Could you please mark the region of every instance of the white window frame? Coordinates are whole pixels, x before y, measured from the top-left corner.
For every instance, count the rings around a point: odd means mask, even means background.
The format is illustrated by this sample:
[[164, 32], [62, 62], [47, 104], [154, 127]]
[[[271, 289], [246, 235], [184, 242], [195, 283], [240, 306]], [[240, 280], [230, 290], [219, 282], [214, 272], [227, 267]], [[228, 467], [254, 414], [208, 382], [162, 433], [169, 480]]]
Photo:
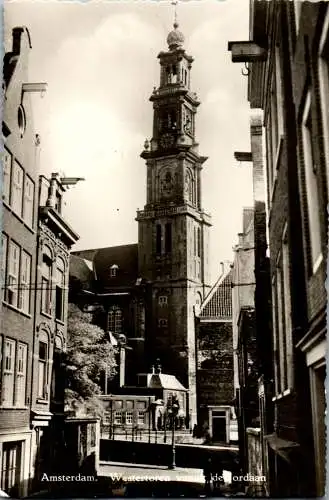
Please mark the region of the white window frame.
[[110, 267], [110, 277], [116, 277], [117, 275], [118, 269], [119, 269], [118, 265], [115, 264]]
[[137, 424], [142, 425], [146, 424], [145, 423], [145, 410], [138, 410], [137, 417]]
[[13, 164], [12, 180], [11, 199], [11, 207], [15, 213], [21, 217], [22, 216], [23, 202], [23, 193], [24, 175], [24, 171], [22, 167], [15, 158]]
[[312, 120], [311, 111], [311, 92], [309, 89], [305, 102], [302, 120], [302, 137], [304, 156], [305, 178], [305, 185], [306, 191], [309, 234], [309, 238], [311, 254], [312, 273], [315, 274], [323, 259], [321, 236], [321, 226], [319, 214], [320, 210], [319, 196], [318, 191], [316, 173], [314, 167], [314, 160], [312, 151], [313, 147], [313, 142], [312, 134], [308, 125], [308, 119]]
[[17, 348], [17, 364], [16, 373], [15, 404], [20, 407], [24, 407], [26, 403], [26, 385], [27, 363], [27, 345], [23, 343], [19, 342]]
[[19, 302], [18, 307], [24, 312], [28, 314], [30, 313], [31, 281], [31, 271], [32, 259], [31, 255], [22, 249], [21, 254], [20, 282], [19, 289]]
[[19, 273], [20, 275], [20, 256], [21, 250], [19, 246], [14, 241], [10, 240], [9, 242], [8, 259], [7, 274], [8, 278], [7, 281], [6, 298], [6, 302], [15, 307], [18, 307]]
[[32, 229], [33, 225], [34, 213], [34, 198], [35, 186], [33, 181], [30, 177], [25, 174], [24, 185], [23, 208], [23, 219]]
[[15, 378], [15, 368], [16, 346], [16, 341], [9, 338], [5, 338], [4, 341], [3, 368], [2, 387], [1, 400], [2, 406], [7, 407], [12, 407], [14, 404]]
[[125, 414], [125, 421], [126, 425], [133, 425], [133, 410], [127, 410]]
[[3, 201], [9, 205], [10, 205], [11, 199], [11, 179], [12, 169], [13, 157], [9, 150], [5, 147], [4, 149], [3, 162], [3, 193], [2, 197]]
[[114, 416], [113, 420], [115, 425], [122, 425], [122, 410], [115, 410], [114, 412]]
[[321, 98], [320, 101], [323, 125], [323, 133], [326, 164], [326, 171], [327, 189], [329, 194], [329, 8], [327, 5], [327, 11], [324, 22], [319, 47], [319, 72], [320, 94]]

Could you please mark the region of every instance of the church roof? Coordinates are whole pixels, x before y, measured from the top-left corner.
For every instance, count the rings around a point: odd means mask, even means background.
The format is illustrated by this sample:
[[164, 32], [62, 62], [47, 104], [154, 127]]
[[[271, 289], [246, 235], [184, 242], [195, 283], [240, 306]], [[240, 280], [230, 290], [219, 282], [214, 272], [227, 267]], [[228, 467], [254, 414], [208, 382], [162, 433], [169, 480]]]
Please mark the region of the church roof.
[[223, 273], [208, 294], [201, 306], [199, 315], [200, 319], [225, 320], [231, 321], [232, 317], [232, 270], [230, 269]]
[[77, 251], [71, 254], [84, 258], [92, 260], [98, 286], [102, 289], [122, 288], [134, 286], [138, 277], [138, 244], [123, 245], [96, 249], [92, 249]]
[[73, 254], [71, 254], [70, 257], [69, 273], [70, 277], [76, 278], [81, 282], [85, 284], [90, 283], [93, 277], [92, 262]]

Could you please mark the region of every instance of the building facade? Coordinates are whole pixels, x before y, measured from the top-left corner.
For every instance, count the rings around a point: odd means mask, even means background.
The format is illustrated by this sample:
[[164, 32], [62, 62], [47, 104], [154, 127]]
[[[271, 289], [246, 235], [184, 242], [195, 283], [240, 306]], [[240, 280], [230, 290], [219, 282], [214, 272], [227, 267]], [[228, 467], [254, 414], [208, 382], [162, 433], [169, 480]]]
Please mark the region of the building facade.
[[2, 217], [2, 239], [1, 334], [0, 339], [1, 369], [0, 436], [0, 460], [1, 488], [13, 496], [26, 494], [30, 477], [30, 459], [32, 443], [30, 412], [32, 395], [34, 322], [35, 318], [34, 304], [35, 288], [33, 284], [37, 266], [38, 178], [39, 174], [38, 157], [38, 141], [34, 130], [31, 97], [31, 92], [45, 90], [45, 85], [29, 83], [28, 76], [28, 60], [31, 47], [30, 34], [26, 28], [16, 27], [12, 33], [12, 50], [5, 55], [3, 72], [4, 95], [3, 136], [4, 143], [3, 162]]
[[72, 246], [78, 240], [78, 236], [65, 221], [62, 214], [62, 203], [65, 190], [62, 180], [58, 174], [52, 174], [50, 179], [40, 175], [39, 182], [39, 196], [37, 242], [36, 253], [37, 257], [34, 293], [34, 327], [33, 360], [32, 364], [33, 378], [31, 397], [31, 426], [33, 430], [32, 443], [32, 476], [37, 486], [41, 476], [46, 471], [51, 471], [56, 458], [54, 442], [58, 443], [56, 434], [61, 435], [64, 422], [64, 396], [65, 382], [61, 364], [62, 354], [66, 347], [69, 270], [69, 253]]
[[232, 302], [232, 272], [231, 268], [226, 269], [222, 262], [222, 273], [196, 313], [197, 357], [197, 390], [198, 412], [198, 425], [205, 433], [208, 429], [210, 439], [213, 443], [237, 441], [237, 428], [234, 407], [233, 364]]
[[138, 255], [139, 263], [139, 274], [151, 283], [150, 320], [147, 342], [148, 351], [161, 359], [164, 371], [174, 374], [189, 391], [189, 413], [192, 425], [196, 424], [197, 418], [196, 395], [196, 342], [193, 307], [201, 304], [209, 287], [208, 238], [210, 219], [202, 207], [202, 167], [207, 157], [200, 156], [196, 139], [196, 112], [200, 102], [192, 90], [191, 79], [192, 57], [187, 55], [183, 47], [184, 37], [176, 22], [167, 39], [168, 50], [159, 54], [160, 70], [160, 85], [154, 89], [150, 99], [153, 104], [153, 131], [151, 140], [146, 142], [141, 156], [146, 160], [147, 172], [147, 198], [144, 210], [138, 211], [137, 216], [139, 231]]
[[[26, 27], [13, 28], [13, 49], [4, 56], [4, 100], [3, 135], [4, 139], [2, 201], [3, 212], [1, 296], [0, 374], [1, 382], [0, 425], [0, 488], [13, 497], [26, 495], [33, 488], [46, 464], [51, 470], [52, 451], [56, 448], [54, 431], [56, 418], [64, 413], [64, 382], [61, 372], [61, 352], [65, 349], [68, 290], [69, 250], [78, 237], [61, 216], [61, 202], [65, 189], [64, 184], [76, 183], [76, 179], [62, 179], [55, 173], [49, 180], [39, 174], [40, 137], [34, 131], [31, 93], [45, 93], [46, 84], [28, 82], [28, 61], [32, 40]], [[46, 436], [46, 429], [52, 427], [51, 435]]]
[[328, 37], [329, 15], [327, 2], [282, 1], [275, 2], [250, 1], [250, 40], [246, 42], [231, 42], [233, 61], [249, 63], [248, 96], [251, 107], [263, 109], [266, 150], [267, 198], [271, 285], [272, 293], [272, 343], [274, 382], [272, 402], [273, 414], [273, 431], [266, 435], [270, 475], [269, 480], [271, 495], [289, 496], [293, 495], [320, 496], [324, 494], [325, 474], [324, 416], [325, 398], [324, 393], [326, 338], [326, 311], [327, 297], [325, 286], [327, 259], [328, 150], [329, 139], [328, 124]]

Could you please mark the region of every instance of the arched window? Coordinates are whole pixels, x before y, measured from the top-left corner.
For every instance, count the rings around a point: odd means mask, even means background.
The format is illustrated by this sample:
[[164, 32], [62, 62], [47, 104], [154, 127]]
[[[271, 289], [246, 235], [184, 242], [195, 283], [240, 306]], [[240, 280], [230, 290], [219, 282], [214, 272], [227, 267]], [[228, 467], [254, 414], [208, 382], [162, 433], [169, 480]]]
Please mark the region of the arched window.
[[118, 334], [122, 333], [122, 328], [123, 316], [122, 311], [119, 307], [115, 306], [112, 306], [108, 314], [108, 330], [114, 333]]
[[52, 296], [51, 291], [52, 267], [52, 255], [49, 247], [45, 246], [43, 250], [41, 275], [42, 274], [41, 280], [42, 290], [41, 308], [42, 312], [51, 315], [51, 300]]
[[62, 258], [58, 257], [56, 263], [56, 319], [63, 321], [64, 317], [65, 290], [65, 266], [64, 262]]

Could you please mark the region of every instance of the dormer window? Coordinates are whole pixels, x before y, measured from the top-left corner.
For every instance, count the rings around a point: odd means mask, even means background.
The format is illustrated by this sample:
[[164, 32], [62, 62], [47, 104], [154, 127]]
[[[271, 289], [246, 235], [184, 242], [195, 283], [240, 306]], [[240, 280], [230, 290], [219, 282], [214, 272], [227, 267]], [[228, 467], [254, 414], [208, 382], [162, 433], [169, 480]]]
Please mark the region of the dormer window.
[[113, 278], [111, 277], [116, 277], [117, 275], [118, 269], [119, 269], [118, 265], [114, 264], [110, 267], [110, 277]]

